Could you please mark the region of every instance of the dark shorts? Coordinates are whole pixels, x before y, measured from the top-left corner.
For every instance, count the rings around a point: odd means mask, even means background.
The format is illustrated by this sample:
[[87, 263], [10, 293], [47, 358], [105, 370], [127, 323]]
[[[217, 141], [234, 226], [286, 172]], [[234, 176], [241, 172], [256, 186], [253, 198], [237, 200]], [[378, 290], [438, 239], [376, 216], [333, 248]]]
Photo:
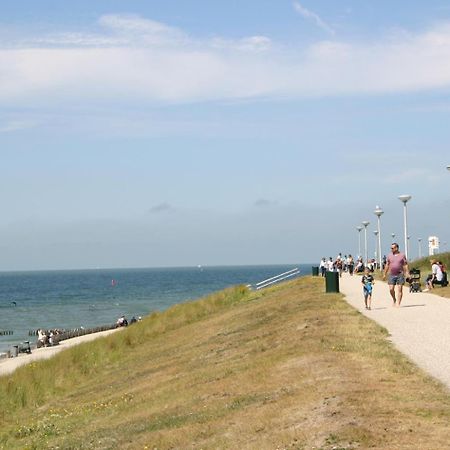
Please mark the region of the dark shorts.
[[400, 275], [389, 275], [388, 281], [388, 285], [402, 285], [402, 287], [405, 283], [405, 279], [403, 274], [398, 274]]

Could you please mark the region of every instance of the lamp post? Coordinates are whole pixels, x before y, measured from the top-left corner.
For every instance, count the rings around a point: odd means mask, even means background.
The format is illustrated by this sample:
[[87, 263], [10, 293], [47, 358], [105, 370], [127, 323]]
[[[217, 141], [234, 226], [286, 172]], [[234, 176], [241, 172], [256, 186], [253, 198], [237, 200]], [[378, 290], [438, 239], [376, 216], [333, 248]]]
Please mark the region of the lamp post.
[[407, 260], [408, 258], [408, 242], [407, 221], [407, 202], [413, 197], [410, 195], [401, 195], [397, 198], [402, 202], [404, 206], [403, 211], [404, 209], [404, 242], [405, 254]]
[[378, 238], [379, 234], [378, 230], [374, 230], [373, 232], [375, 237], [375, 249], [374, 254], [376, 263], [377, 265], [379, 260], [378, 255]]
[[364, 259], [365, 264], [367, 264], [368, 256], [367, 239], [367, 226], [371, 223], [368, 221], [362, 221], [362, 225], [364, 226], [365, 246], [365, 251], [364, 253], [365, 257], [365, 261]]
[[377, 227], [378, 247], [378, 251], [377, 249], [378, 257], [378, 266], [381, 271], [382, 265], [381, 244], [381, 224], [380, 226], [381, 220], [381, 215], [385, 212], [377, 205], [375, 211], [374, 209], [374, 213], [377, 217]]
[[410, 238], [411, 238], [408, 234], [407, 239], [407, 253], [405, 253], [405, 257], [409, 252], [410, 246]]
[[419, 244], [418, 249], [418, 253], [419, 259], [422, 258], [422, 245], [421, 247], [422, 238], [418, 238], [418, 242]]
[[394, 242], [395, 234], [396, 233], [391, 233], [392, 240], [392, 244]]
[[361, 232], [363, 228], [362, 226], [357, 226], [356, 228], [358, 232], [358, 257], [362, 256], [361, 255]]

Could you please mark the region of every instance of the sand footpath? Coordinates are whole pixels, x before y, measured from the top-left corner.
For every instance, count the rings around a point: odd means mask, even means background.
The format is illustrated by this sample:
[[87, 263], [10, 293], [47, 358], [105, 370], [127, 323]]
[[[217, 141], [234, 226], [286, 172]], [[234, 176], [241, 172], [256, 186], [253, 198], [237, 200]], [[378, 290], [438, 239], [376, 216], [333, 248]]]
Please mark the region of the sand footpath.
[[[344, 274], [340, 281], [340, 290], [350, 304], [366, 316], [377, 322], [389, 331], [391, 340], [399, 350], [425, 371], [442, 382], [450, 389], [450, 300], [428, 292], [414, 293], [409, 293], [409, 286], [405, 285], [403, 298], [400, 309], [393, 307], [387, 283], [375, 280], [372, 301], [372, 310], [365, 310], [360, 276]], [[434, 291], [438, 293], [440, 288], [436, 287]]]
[[0, 376], [8, 375], [15, 371], [20, 366], [36, 361], [50, 358], [61, 351], [76, 345], [109, 335], [110, 334], [123, 329], [122, 327], [114, 329], [88, 334], [61, 341], [58, 345], [51, 347], [42, 347], [38, 349], [34, 349], [31, 354], [21, 354], [17, 357], [4, 359], [0, 359]]

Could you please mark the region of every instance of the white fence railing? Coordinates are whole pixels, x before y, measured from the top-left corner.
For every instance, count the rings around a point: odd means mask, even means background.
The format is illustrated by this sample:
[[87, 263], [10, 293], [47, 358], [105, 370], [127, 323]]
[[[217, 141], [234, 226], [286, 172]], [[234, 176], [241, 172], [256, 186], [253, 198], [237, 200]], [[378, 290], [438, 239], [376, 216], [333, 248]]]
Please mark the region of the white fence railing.
[[255, 284], [256, 285], [252, 286], [254, 289], [258, 290], [272, 285], [289, 278], [300, 274], [300, 272], [299, 268], [295, 268], [293, 269], [278, 275], [272, 277]]

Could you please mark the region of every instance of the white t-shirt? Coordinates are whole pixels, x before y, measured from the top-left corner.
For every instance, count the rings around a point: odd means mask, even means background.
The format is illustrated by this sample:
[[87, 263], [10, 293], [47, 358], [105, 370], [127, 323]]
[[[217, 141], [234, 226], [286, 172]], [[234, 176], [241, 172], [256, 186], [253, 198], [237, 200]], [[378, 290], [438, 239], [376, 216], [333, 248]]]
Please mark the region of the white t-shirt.
[[437, 281], [442, 281], [443, 277], [443, 274], [440, 266], [438, 266], [440, 265], [436, 263], [432, 265], [432, 274], [434, 274]]

